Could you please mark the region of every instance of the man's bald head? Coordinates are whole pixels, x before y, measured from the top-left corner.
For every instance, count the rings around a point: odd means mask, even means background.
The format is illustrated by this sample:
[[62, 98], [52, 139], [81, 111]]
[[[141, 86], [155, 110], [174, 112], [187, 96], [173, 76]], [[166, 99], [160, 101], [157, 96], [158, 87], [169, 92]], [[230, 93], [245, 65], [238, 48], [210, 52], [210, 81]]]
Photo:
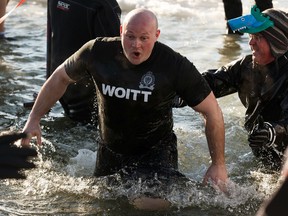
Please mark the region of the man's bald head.
[[123, 21], [123, 25], [125, 26], [128, 24], [126, 23], [132, 22], [139, 19], [145, 20], [150, 23], [154, 23], [155, 24], [155, 28], [158, 29], [158, 21], [156, 15], [151, 11], [147, 9], [142, 8], [138, 8], [129, 12], [126, 16]]

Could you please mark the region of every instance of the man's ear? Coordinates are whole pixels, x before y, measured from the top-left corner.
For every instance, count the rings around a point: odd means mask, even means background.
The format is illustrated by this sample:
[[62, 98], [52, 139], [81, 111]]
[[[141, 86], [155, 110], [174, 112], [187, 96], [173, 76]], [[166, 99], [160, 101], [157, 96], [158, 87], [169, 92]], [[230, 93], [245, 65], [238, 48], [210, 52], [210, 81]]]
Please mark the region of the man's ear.
[[157, 29], [156, 34], [156, 38], [158, 39], [160, 35], [160, 29]]

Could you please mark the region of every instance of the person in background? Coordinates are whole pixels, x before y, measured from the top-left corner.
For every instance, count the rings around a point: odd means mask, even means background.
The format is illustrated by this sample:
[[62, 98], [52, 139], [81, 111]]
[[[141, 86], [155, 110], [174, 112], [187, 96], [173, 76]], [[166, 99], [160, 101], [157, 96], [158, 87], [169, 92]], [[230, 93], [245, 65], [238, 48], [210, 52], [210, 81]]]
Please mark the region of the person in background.
[[[241, 16], [242, 16], [243, 9], [241, 0], [223, 0], [225, 16], [225, 19], [228, 20]], [[272, 8], [273, 6], [272, 0], [255, 0], [255, 3], [260, 10], [261, 11], [263, 11], [269, 8]], [[238, 31], [232, 31], [230, 27], [227, 22], [227, 33], [230, 34], [242, 34]]]
[[31, 169], [36, 167], [34, 163], [30, 159], [37, 156], [37, 152], [34, 148], [18, 147], [13, 143], [22, 138], [28, 137], [26, 133], [20, 133], [2, 132], [0, 135], [0, 179], [6, 179], [11, 178], [18, 179], [22, 179], [26, 178], [25, 174], [21, 171]]
[[[112, 175], [119, 172], [125, 173], [128, 178], [135, 175], [155, 177], [155, 173], [159, 176], [163, 175], [169, 180], [171, 176], [181, 175], [178, 171], [177, 139], [173, 129], [173, 119], [172, 104], [177, 93], [183, 98], [191, 108], [203, 115], [205, 120], [205, 131], [212, 161], [203, 179], [204, 184], [210, 181], [224, 190], [227, 176], [224, 151], [225, 145], [225, 136], [223, 116], [216, 99], [208, 84], [193, 64], [189, 60], [157, 40], [160, 34], [158, 27], [158, 20], [152, 11], [145, 9], [135, 9], [127, 14], [120, 28], [120, 37], [99, 37], [87, 43], [56, 69], [44, 84], [35, 102], [23, 131], [37, 137], [37, 143], [41, 145], [41, 135], [40, 122], [41, 118], [55, 103], [64, 93], [69, 85], [78, 81], [87, 74], [91, 75], [95, 81], [98, 106], [99, 129], [100, 139], [98, 143], [97, 158], [95, 173], [96, 177]], [[137, 207], [149, 206], [142, 203], [156, 203], [160, 200], [164, 202], [168, 202], [154, 195], [148, 197], [144, 195], [135, 200]], [[31, 137], [22, 140], [22, 145], [28, 145]]]
[[[9, 1], [10, 0], [0, 0], [0, 18], [4, 16], [6, 13], [6, 8]], [[4, 20], [1, 24], [0, 22], [0, 39], [3, 38], [5, 38], [5, 29], [4, 22], [5, 24]]]
[[[91, 0], [87, 1], [81, 0], [67, 0], [63, 1], [55, 0], [48, 0], [47, 5], [47, 67], [46, 76], [48, 79], [55, 69], [67, 58], [79, 49], [84, 44], [88, 41], [97, 38], [95, 37], [119, 36], [121, 10], [119, 5], [116, 0]], [[97, 126], [97, 117], [95, 117], [97, 113], [95, 106], [97, 109], [97, 104], [93, 80], [90, 76], [86, 76], [80, 81], [69, 86], [65, 94], [61, 97], [59, 101], [64, 110], [66, 116], [75, 121], [83, 123], [90, 123]]]
[[211, 70], [203, 73], [203, 76], [209, 84], [215, 95], [218, 98], [237, 92], [242, 104], [246, 107], [245, 120], [245, 127], [248, 132], [248, 138], [249, 144], [255, 156], [259, 157], [265, 164], [277, 168], [281, 167], [284, 152], [288, 144], [288, 45], [288, 14], [283, 11], [275, 9], [268, 9], [262, 12], [255, 6], [251, 8], [251, 14], [227, 21], [232, 30], [238, 30], [243, 33], [249, 33], [249, 44], [252, 50], [252, 54], [245, 56], [222, 67], [217, 70]]

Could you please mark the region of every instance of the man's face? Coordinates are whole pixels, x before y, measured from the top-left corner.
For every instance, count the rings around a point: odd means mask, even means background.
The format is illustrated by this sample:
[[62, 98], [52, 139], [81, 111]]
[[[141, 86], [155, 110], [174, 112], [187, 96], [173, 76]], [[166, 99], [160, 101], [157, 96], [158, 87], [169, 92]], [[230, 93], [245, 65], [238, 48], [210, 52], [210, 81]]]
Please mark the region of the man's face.
[[121, 39], [122, 44], [125, 55], [130, 62], [135, 65], [138, 65], [147, 60], [151, 54], [155, 43], [159, 37], [160, 31], [156, 28], [156, 23], [144, 17], [139, 16], [130, 20], [129, 22], [123, 24], [120, 29]]
[[251, 48], [254, 62], [255, 62], [259, 65], [266, 65], [273, 61], [274, 61], [275, 58], [273, 56], [268, 42], [263, 35], [262, 35], [258, 33], [256, 34], [252, 34], [248, 35], [250, 36], [249, 44]]

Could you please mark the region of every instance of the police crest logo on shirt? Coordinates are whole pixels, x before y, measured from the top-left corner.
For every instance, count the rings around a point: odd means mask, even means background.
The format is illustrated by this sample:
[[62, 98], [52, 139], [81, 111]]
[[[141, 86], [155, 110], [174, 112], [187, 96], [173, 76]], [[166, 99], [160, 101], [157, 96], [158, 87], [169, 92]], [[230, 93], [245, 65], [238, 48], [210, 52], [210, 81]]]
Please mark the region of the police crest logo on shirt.
[[147, 73], [142, 76], [141, 81], [139, 87], [141, 89], [145, 89], [154, 90], [155, 82], [155, 77], [151, 71], [148, 71]]

